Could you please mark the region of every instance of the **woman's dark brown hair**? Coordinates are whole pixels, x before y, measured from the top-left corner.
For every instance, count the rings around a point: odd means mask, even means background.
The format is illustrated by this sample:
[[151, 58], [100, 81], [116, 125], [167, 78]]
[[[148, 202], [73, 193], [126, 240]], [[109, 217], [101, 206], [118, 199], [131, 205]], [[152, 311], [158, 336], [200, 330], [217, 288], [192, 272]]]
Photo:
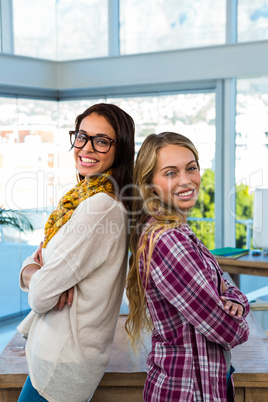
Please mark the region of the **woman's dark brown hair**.
[[[113, 178], [117, 185], [117, 192], [119, 192], [118, 196], [128, 210], [131, 210], [132, 187], [133, 177], [133, 172], [135, 149], [135, 142], [134, 138], [135, 130], [135, 126], [132, 117], [116, 105], [112, 104], [99, 103], [92, 106], [87, 109], [81, 114], [77, 116], [75, 123], [75, 130], [78, 131], [82, 120], [93, 113], [104, 117], [114, 129], [118, 143], [116, 144], [115, 159], [113, 166]], [[79, 175], [79, 180], [84, 180], [83, 176]]]

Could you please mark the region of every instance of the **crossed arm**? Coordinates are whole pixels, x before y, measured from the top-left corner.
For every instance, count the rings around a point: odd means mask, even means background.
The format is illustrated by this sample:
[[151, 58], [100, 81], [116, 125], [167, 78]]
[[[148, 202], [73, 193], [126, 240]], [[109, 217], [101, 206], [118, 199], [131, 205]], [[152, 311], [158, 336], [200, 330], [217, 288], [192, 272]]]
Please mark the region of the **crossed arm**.
[[203, 261], [199, 254], [192, 245], [187, 236], [178, 231], [169, 231], [157, 239], [157, 244], [154, 250], [151, 261], [151, 273], [154, 284], [158, 290], [184, 317], [191, 324], [211, 342], [215, 342], [222, 345], [225, 350], [229, 350], [235, 346], [244, 342], [248, 339], [249, 330], [245, 318], [249, 310], [248, 302], [245, 297], [241, 292], [226, 281], [221, 284], [221, 296], [218, 290], [209, 270], [204, 267]]
[[[43, 265], [42, 252], [42, 248], [43, 242], [41, 242], [38, 248], [34, 257], [36, 264], [34, 263], [27, 265], [22, 272], [22, 280], [26, 288], [29, 289], [29, 285], [32, 277], [44, 264]], [[66, 304], [70, 307], [71, 307], [73, 300], [74, 293], [74, 289], [73, 287], [63, 292], [59, 298], [58, 303], [54, 306], [54, 310], [58, 310], [61, 311], [65, 305]]]
[[[240, 304], [228, 299], [228, 298], [222, 295], [220, 298], [224, 303], [224, 308], [227, 312], [229, 309], [229, 313], [233, 316], [237, 316], [239, 318], [241, 318], [243, 314], [244, 310], [243, 306]], [[223, 278], [221, 278], [221, 290], [223, 294], [227, 289], [227, 287]]]

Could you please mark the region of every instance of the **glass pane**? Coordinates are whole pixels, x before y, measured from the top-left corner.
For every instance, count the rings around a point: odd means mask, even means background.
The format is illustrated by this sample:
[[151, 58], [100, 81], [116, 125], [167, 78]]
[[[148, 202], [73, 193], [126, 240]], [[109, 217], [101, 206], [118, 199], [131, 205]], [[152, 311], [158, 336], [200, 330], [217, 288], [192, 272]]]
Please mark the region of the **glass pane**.
[[204, 46], [216, 44], [223, 44], [225, 40], [226, 8], [226, 0], [218, 0], [215, 8], [215, 1], [211, 0], [194, 0], [190, 1], [184, 0], [179, 1], [175, 0], [169, 0], [168, 2], [164, 0], [122, 0], [120, 3], [120, 50], [121, 54], [139, 53], [157, 51]]
[[75, 2], [70, 0], [13, 0], [14, 30], [14, 40], [15, 54], [54, 60], [63, 60], [89, 58], [104, 56], [108, 56], [108, 0], [79, 0]]
[[13, 0], [13, 15], [14, 37], [14, 50], [15, 54], [47, 59], [55, 60], [57, 55], [56, 40], [56, 15], [55, 0]]
[[16, 242], [6, 242], [0, 241], [0, 256], [1, 260], [0, 277], [1, 290], [0, 295], [0, 318], [21, 312], [29, 309], [28, 300], [28, 294], [21, 291], [18, 285], [19, 274], [22, 263], [28, 256], [32, 254], [36, 247], [24, 243]]
[[13, 147], [18, 137], [16, 120], [17, 122], [17, 103], [16, 99], [12, 98], [0, 98], [0, 144], [1, 142], [0, 151], [0, 206], [5, 205], [5, 200], [6, 186], [8, 181], [9, 173], [6, 164], [6, 157], [7, 149], [9, 146]]
[[108, 55], [108, 0], [79, 0], [75, 1], [67, 0], [58, 0], [57, 5], [58, 44], [58, 60], [64, 60], [90, 58], [106, 56]]
[[[236, 216], [237, 222], [242, 222], [236, 224], [236, 245], [239, 247], [253, 248], [252, 239], [252, 225], [254, 193], [256, 188], [268, 188], [268, 172], [267, 168], [268, 156], [268, 77], [259, 77], [261, 78], [243, 79], [237, 80], [236, 122]], [[248, 275], [240, 275], [240, 288], [245, 293], [253, 291], [268, 285], [268, 278]]]
[[[56, 155], [58, 113], [57, 102], [31, 100], [25, 99], [19, 99], [17, 103], [17, 112], [10, 121], [6, 129], [9, 134], [5, 134], [5, 142], [2, 147], [3, 151], [1, 156], [5, 175], [2, 182], [5, 189], [5, 200], [0, 200], [10, 208], [20, 209], [29, 208], [43, 208], [53, 205], [54, 201], [52, 198], [50, 189], [56, 184], [54, 174], [49, 166], [49, 155]], [[57, 169], [57, 159], [55, 156], [55, 164], [54, 168]], [[10, 110], [14, 107], [10, 104]]]
[[0, 9], [0, 54], [2, 51], [2, 19], [1, 6]]
[[182, 134], [190, 138], [198, 149], [199, 154], [202, 178], [202, 187], [196, 207], [191, 212], [189, 222], [197, 235], [204, 243], [207, 247], [211, 249], [215, 247], [215, 210], [214, 206], [215, 180], [215, 99], [215, 93], [198, 93], [194, 94], [186, 94], [123, 98], [112, 98], [107, 101], [118, 105], [134, 118], [136, 130], [136, 152], [137, 152], [145, 137], [152, 133], [159, 133], [165, 131], [174, 131]]
[[268, 39], [268, 0], [238, 0], [238, 42], [248, 41], [252, 41]]
[[[236, 236], [237, 247], [252, 246], [250, 230], [253, 216], [253, 200], [255, 188], [262, 187], [268, 188], [268, 174], [267, 170], [268, 150], [268, 77], [263, 78], [241, 79], [237, 81], [236, 129], [236, 218], [241, 223], [237, 223]], [[249, 221], [247, 226], [247, 219]]]
[[[2, 97], [0, 101], [0, 168], [0, 206], [6, 209], [24, 210], [34, 227], [35, 231], [23, 233], [7, 225], [0, 225], [0, 253], [1, 263], [0, 276], [1, 290], [0, 317], [20, 312], [29, 309], [27, 295], [20, 291], [18, 284], [19, 271], [24, 259], [32, 253], [43, 237], [43, 227], [54, 202], [52, 195], [56, 187], [58, 170], [57, 163], [57, 152], [58, 136], [57, 132], [58, 120], [58, 102], [8, 98]], [[55, 163], [51, 163], [51, 156]], [[3, 301], [8, 299], [8, 303]]]

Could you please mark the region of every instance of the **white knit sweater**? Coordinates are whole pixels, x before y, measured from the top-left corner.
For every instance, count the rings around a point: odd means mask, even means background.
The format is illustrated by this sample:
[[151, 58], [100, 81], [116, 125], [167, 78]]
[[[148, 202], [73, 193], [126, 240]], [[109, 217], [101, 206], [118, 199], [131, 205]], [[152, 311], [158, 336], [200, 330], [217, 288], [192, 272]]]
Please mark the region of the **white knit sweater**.
[[[44, 264], [41, 269], [32, 276], [29, 287], [29, 304], [32, 310], [17, 329], [28, 338], [26, 345], [26, 353], [32, 384], [45, 399], [56, 402], [79, 402], [90, 400], [108, 364], [122, 297], [127, 263], [127, 223], [126, 212], [123, 205], [104, 193], [99, 193], [82, 202], [75, 211], [70, 219], [56, 234], [42, 251]], [[62, 311], [53, 310], [62, 292], [73, 286], [75, 290], [71, 309], [66, 304]], [[26, 259], [21, 270], [33, 262], [33, 255]], [[20, 277], [20, 287], [27, 292], [24, 286]]]

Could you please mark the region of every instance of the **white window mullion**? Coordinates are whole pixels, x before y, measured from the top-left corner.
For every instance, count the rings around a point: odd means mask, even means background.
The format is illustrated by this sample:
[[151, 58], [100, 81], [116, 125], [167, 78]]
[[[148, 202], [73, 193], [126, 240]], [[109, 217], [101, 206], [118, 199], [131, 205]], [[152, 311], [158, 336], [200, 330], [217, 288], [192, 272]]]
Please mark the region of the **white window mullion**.
[[0, 0], [1, 17], [2, 37], [2, 47], [1, 51], [4, 53], [9, 54], [14, 54], [14, 44], [13, 23], [13, 12], [12, 1], [10, 0]]
[[119, 0], [108, 0], [108, 26], [109, 48], [109, 55], [110, 57], [114, 56], [118, 56], [120, 54], [119, 45]]
[[236, 43], [237, 41], [237, 4], [238, 0], [226, 0], [226, 44]]
[[[223, 246], [236, 246], [236, 226], [235, 222], [236, 216], [236, 195], [235, 172], [235, 129], [236, 107], [236, 80], [234, 76], [233, 78], [224, 79], [223, 90], [223, 133], [222, 141], [223, 175], [223, 206]], [[226, 0], [226, 44], [233, 44], [237, 42], [237, 8], [238, 0]]]
[[223, 163], [224, 128], [224, 86], [224, 80], [218, 80], [215, 93], [216, 93], [216, 133], [215, 156], [215, 247], [218, 248], [222, 247], [224, 242], [224, 207], [223, 198], [224, 200], [223, 192], [224, 188]]
[[228, 246], [235, 247], [236, 241], [236, 228], [235, 224], [236, 214], [236, 195], [235, 172], [235, 126], [236, 104], [236, 79], [232, 78], [230, 79], [225, 79], [224, 84], [224, 132], [223, 151], [224, 157], [223, 161], [224, 167], [223, 171], [224, 181], [224, 235], [224, 246]]

